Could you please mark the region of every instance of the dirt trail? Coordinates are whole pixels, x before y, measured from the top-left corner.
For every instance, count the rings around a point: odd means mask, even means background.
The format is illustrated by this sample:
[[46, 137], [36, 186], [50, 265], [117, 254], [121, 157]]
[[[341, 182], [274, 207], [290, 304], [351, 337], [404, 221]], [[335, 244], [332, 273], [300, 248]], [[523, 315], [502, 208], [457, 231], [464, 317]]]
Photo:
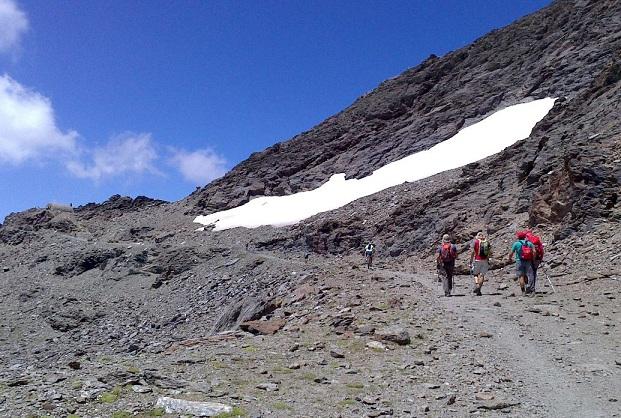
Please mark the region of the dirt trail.
[[[611, 324], [581, 315], [579, 310], [566, 305], [568, 301], [580, 298], [566, 290], [552, 291], [542, 275], [538, 283], [538, 293], [533, 299], [512, 295], [520, 292], [516, 283], [507, 281], [509, 288], [498, 292], [499, 279], [494, 277], [485, 284], [483, 297], [476, 297], [471, 294], [472, 279], [467, 276], [457, 276], [453, 297], [445, 298], [432, 273], [412, 273], [385, 268], [381, 265], [372, 269], [368, 274], [392, 280], [396, 286], [414, 282], [420, 284], [427, 294], [420, 297], [432, 297], [447, 314], [447, 318], [456, 318], [455, 324], [472, 335], [487, 333], [494, 337], [487, 339], [487, 352], [482, 355], [489, 362], [507, 367], [512, 373], [512, 377], [522, 388], [520, 399], [528, 399], [528, 404], [537, 405], [546, 417], [602, 417], [621, 416], [620, 396], [621, 378], [619, 367], [615, 362], [620, 358], [618, 329], [612, 328], [612, 336], [607, 330]], [[334, 267], [334, 263], [315, 258], [309, 262], [287, 259], [288, 263], [329, 269]], [[263, 252], [256, 252], [260, 256], [279, 261], [283, 258]]]
[[[446, 311], [461, 319], [466, 329], [476, 333], [485, 332], [494, 335], [489, 340], [489, 352], [484, 355], [491, 360], [503, 364], [512, 371], [514, 380], [523, 382], [523, 396], [539, 402], [547, 411], [547, 416], [560, 417], [601, 417], [620, 416], [619, 402], [609, 400], [618, 397], [621, 383], [618, 367], [614, 368], [618, 347], [602, 345], [597, 335], [589, 333], [590, 325], [571, 322], [562, 316], [547, 315], [550, 310], [554, 312], [559, 299], [570, 296], [566, 294], [554, 295], [543, 293], [533, 298], [509, 297], [496, 292], [494, 284], [484, 286], [484, 297], [475, 297], [470, 294], [471, 281], [470, 277], [456, 277], [455, 297], [438, 297], [438, 301]], [[402, 282], [413, 281], [420, 283], [432, 295], [441, 293], [432, 274], [413, 274], [396, 270], [376, 269], [373, 273]], [[564, 326], [564, 322], [570, 322], [571, 326]], [[571, 328], [568, 333], [562, 332], [567, 328]]]

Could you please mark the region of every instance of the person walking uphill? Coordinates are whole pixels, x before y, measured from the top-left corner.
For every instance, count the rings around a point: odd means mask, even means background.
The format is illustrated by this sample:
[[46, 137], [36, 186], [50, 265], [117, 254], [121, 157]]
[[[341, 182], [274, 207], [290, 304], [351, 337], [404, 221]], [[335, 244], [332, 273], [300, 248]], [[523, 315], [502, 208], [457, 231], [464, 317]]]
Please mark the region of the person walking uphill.
[[518, 279], [523, 294], [534, 294], [535, 290], [535, 280], [533, 268], [533, 262], [536, 258], [536, 250], [534, 245], [526, 239], [527, 233], [524, 231], [519, 231], [516, 233], [517, 237], [517, 241], [514, 242], [509, 253], [509, 262], [515, 257], [516, 267], [516, 279]]
[[365, 247], [365, 257], [367, 264], [367, 269], [369, 269], [372, 267], [374, 251], [375, 251], [375, 245], [371, 240]]
[[485, 280], [485, 275], [489, 269], [489, 263], [488, 259], [491, 252], [491, 245], [485, 236], [483, 232], [478, 232], [471, 246], [472, 249], [470, 257], [470, 264], [472, 272], [474, 276], [475, 284], [473, 291], [477, 296], [481, 296], [481, 288]]
[[450, 297], [453, 287], [453, 276], [455, 264], [455, 260], [457, 257], [457, 249], [456, 245], [451, 243], [449, 235], [445, 234], [442, 238], [442, 242], [436, 251], [437, 257], [437, 265], [438, 271], [442, 278], [444, 293], [446, 297]]
[[537, 272], [540, 264], [542, 263], [544, 254], [544, 248], [543, 243], [540, 237], [536, 235], [531, 231], [526, 231], [526, 239], [534, 245], [536, 252], [536, 256], [533, 260], [533, 274], [535, 282], [537, 281]]

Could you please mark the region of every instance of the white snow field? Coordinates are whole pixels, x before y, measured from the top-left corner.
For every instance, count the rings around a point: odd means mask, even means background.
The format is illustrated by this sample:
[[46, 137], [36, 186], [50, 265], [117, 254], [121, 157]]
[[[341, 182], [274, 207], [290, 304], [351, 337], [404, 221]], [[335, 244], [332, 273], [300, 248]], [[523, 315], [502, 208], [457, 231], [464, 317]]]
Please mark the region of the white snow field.
[[405, 182], [412, 182], [483, 159], [499, 152], [518, 141], [528, 137], [536, 123], [543, 119], [553, 106], [556, 99], [546, 98], [508, 107], [494, 113], [483, 120], [462, 130], [449, 139], [432, 147], [388, 164], [364, 178], [345, 180], [345, 174], [335, 174], [325, 183], [316, 189], [285, 196], [258, 197], [239, 207], [195, 218], [194, 222], [213, 227], [217, 231], [238, 227], [253, 228], [266, 225], [277, 226], [291, 225], [317, 214], [339, 208], [355, 200]]

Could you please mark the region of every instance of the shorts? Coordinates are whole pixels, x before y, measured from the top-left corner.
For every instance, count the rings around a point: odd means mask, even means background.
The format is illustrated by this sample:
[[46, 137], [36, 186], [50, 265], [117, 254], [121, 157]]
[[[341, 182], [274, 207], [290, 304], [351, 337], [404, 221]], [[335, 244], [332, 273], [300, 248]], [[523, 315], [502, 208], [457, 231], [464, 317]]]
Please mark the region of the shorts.
[[488, 260], [474, 260], [472, 275], [484, 275], [488, 272], [489, 268], [489, 264]]
[[373, 255], [373, 251], [365, 251], [365, 256], [368, 257], [372, 256]]
[[516, 260], [516, 278], [518, 278], [522, 276], [526, 276], [530, 278], [533, 274], [533, 266], [531, 261], [522, 260], [518, 260], [517, 262]]

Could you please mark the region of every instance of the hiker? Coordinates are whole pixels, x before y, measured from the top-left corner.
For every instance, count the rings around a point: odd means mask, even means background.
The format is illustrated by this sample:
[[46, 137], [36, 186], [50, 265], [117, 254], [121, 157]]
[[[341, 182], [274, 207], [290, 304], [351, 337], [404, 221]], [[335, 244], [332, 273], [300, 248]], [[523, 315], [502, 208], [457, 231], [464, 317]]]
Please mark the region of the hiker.
[[488, 259], [491, 252], [491, 245], [485, 236], [483, 232], [478, 232], [471, 246], [470, 262], [471, 270], [475, 283], [473, 293], [478, 296], [481, 296], [481, 288], [485, 280], [485, 275], [489, 269], [489, 263]]
[[516, 233], [517, 239], [513, 244], [509, 256], [509, 262], [514, 258], [516, 263], [516, 278], [519, 282], [523, 295], [535, 294], [535, 281], [533, 273], [533, 261], [536, 257], [536, 250], [534, 245], [526, 239], [527, 235], [526, 231], [519, 231]]
[[450, 297], [453, 287], [453, 275], [455, 264], [455, 260], [457, 257], [457, 248], [455, 244], [452, 244], [448, 234], [443, 234], [442, 241], [436, 252], [437, 256], [437, 266], [438, 272], [442, 280], [444, 293], [446, 297]]
[[372, 267], [373, 257], [375, 249], [375, 245], [371, 240], [365, 247], [365, 255], [367, 263], [367, 268], [369, 269]]
[[543, 260], [544, 251], [544, 247], [540, 237], [534, 234], [532, 231], [528, 230], [526, 233], [526, 239], [534, 245], [536, 252], [536, 256], [533, 261], [532, 266], [533, 264], [533, 271], [534, 281], [536, 284], [537, 278], [537, 271], [539, 267]]

